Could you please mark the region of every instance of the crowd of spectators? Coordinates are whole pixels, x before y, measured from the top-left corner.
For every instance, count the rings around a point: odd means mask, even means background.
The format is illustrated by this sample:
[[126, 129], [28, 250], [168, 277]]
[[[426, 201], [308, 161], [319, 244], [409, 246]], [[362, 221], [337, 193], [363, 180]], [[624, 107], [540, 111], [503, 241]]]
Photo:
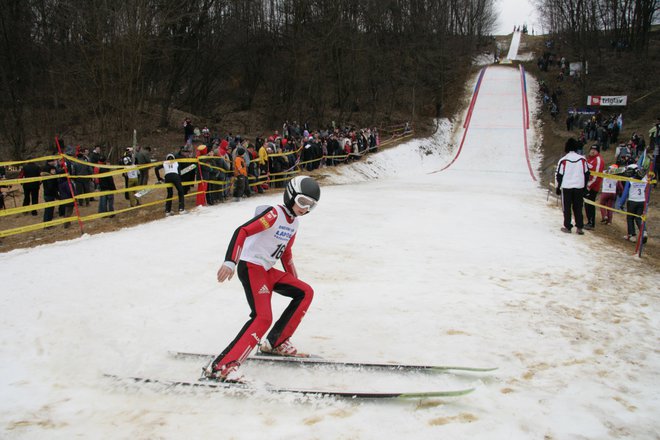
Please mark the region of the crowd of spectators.
[[[615, 107], [608, 115], [598, 107], [587, 107], [580, 108], [574, 104], [561, 109], [560, 101], [564, 92], [561, 85], [569, 79], [574, 84], [581, 81], [580, 65], [571, 65], [566, 58], [553, 53], [554, 45], [550, 42], [546, 45], [547, 51], [536, 60], [539, 71], [539, 89], [541, 93], [543, 108], [556, 121], [563, 110], [566, 115], [565, 124], [566, 130], [576, 145], [576, 154], [586, 156], [590, 171], [622, 175], [646, 181], [649, 170], [654, 167], [656, 176], [659, 143], [660, 118], [648, 134], [649, 146], [643, 133], [634, 132], [628, 137], [622, 136], [623, 116]], [[624, 209], [628, 212], [626, 240], [634, 240], [641, 227], [640, 206], [644, 200], [644, 188], [647, 183], [624, 181], [599, 177], [593, 175], [585, 185], [585, 205], [586, 221], [583, 229], [594, 229], [596, 222], [595, 201], [600, 200], [601, 223], [607, 225], [612, 223], [613, 209]], [[611, 149], [614, 151], [607, 155], [610, 165], [605, 165], [605, 158], [601, 154]], [[631, 196], [631, 187], [635, 187], [635, 195]], [[648, 237], [645, 230], [643, 240]]]
[[[180, 149], [181, 154], [201, 148], [205, 151], [202, 163], [210, 166], [201, 166], [201, 178], [210, 182], [207, 194], [207, 203], [212, 204], [226, 200], [232, 195], [235, 201], [272, 187], [282, 187], [290, 174], [299, 168], [305, 171], [312, 171], [325, 166], [332, 166], [358, 159], [367, 152], [378, 150], [378, 130], [374, 128], [359, 129], [351, 126], [338, 126], [334, 123], [327, 128], [313, 129], [307, 124], [285, 121], [281, 130], [275, 130], [271, 135], [260, 135], [251, 139], [229, 133], [223, 136], [204, 127], [199, 132], [200, 136], [193, 136], [188, 145]], [[232, 180], [239, 183], [233, 185], [233, 195], [229, 185], [212, 182], [228, 182]], [[194, 180], [197, 176], [190, 172], [190, 178]]]
[[[237, 201], [273, 187], [282, 187], [289, 178], [300, 170], [308, 172], [324, 167], [357, 160], [366, 153], [377, 150], [379, 143], [378, 129], [333, 124], [325, 128], [313, 129], [307, 124], [285, 121], [280, 129], [269, 135], [257, 136], [251, 139], [229, 133], [222, 135], [216, 130], [212, 131], [207, 127], [197, 128], [189, 117], [183, 123], [184, 143], [165, 155], [169, 159], [199, 159], [199, 164], [182, 162], [177, 171], [185, 194], [189, 192], [195, 181], [204, 182], [205, 202], [212, 205], [232, 199]], [[98, 213], [114, 212], [114, 194], [104, 194], [95, 198], [94, 193], [116, 190], [115, 176], [95, 175], [109, 171], [105, 153], [97, 146], [90, 152], [86, 147], [64, 146], [65, 154], [75, 157], [76, 161], [52, 159], [42, 164], [27, 162], [21, 167], [18, 178], [43, 176], [52, 178], [22, 184], [24, 196], [23, 207], [39, 204], [39, 191], [43, 184], [43, 201], [72, 200], [58, 207], [60, 217], [70, 217], [73, 213], [73, 195], [86, 197], [76, 197], [79, 207], [90, 206], [90, 202], [98, 202]], [[148, 165], [165, 158], [154, 157], [151, 147], [126, 147], [116, 165], [126, 167], [123, 173], [124, 189], [168, 180], [160, 177], [159, 170], [164, 166], [152, 167]], [[125, 191], [124, 196], [134, 207], [141, 203], [135, 191]], [[48, 222], [54, 219], [54, 207], [44, 208], [43, 221]], [[412, 131], [407, 123], [401, 134], [407, 134]], [[154, 179], [150, 182], [149, 169], [154, 169]], [[24, 214], [38, 215], [35, 209]], [[180, 204], [179, 211], [186, 212]]]
[[[584, 186], [573, 186], [569, 188], [579, 192], [580, 212], [574, 211], [578, 234], [583, 234], [582, 229], [593, 230], [596, 225], [596, 201], [599, 200], [601, 218], [600, 223], [604, 225], [611, 225], [615, 210], [626, 210], [627, 233], [623, 238], [628, 241], [636, 241], [640, 238], [644, 244], [648, 238], [648, 228], [643, 222], [642, 217], [645, 212], [648, 194], [647, 187], [651, 183], [657, 187], [657, 163], [660, 146], [660, 117], [656, 122], [649, 132], [650, 146], [646, 147], [644, 137], [634, 132], [627, 142], [619, 144], [614, 155], [616, 162], [606, 167], [605, 160], [601, 155], [601, 146], [593, 134], [593, 130], [582, 131], [580, 140], [571, 137], [571, 153], [576, 160], [570, 159], [568, 155], [559, 161], [557, 175], [557, 193], [562, 196], [562, 202], [564, 209], [564, 226], [561, 231], [570, 233], [572, 225], [570, 212], [565, 204], [567, 190], [559, 177], [567, 162], [576, 163], [580, 160], [585, 161], [588, 167], [588, 181], [584, 181]], [[581, 209], [583, 197], [586, 217], [584, 224]], [[586, 143], [589, 143], [586, 161], [583, 156]], [[614, 175], [635, 179], [633, 180], [616, 178]], [[582, 181], [578, 179], [580, 185]]]

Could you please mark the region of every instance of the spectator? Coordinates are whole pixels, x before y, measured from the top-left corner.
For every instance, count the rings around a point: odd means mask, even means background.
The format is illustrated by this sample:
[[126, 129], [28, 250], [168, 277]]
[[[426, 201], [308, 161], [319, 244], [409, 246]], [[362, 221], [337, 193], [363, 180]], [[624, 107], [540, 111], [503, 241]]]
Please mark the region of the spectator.
[[[22, 184], [24, 193], [23, 206], [35, 205], [39, 203], [39, 190], [41, 185], [41, 181], [35, 181]], [[22, 168], [19, 174], [19, 178], [34, 178], [40, 176], [41, 170], [39, 166], [34, 162], [27, 162]], [[30, 212], [34, 216], [38, 215], [36, 209]]]
[[206, 201], [208, 205], [213, 205], [218, 201], [222, 201], [222, 187], [214, 182], [221, 181], [219, 168], [224, 168], [222, 162], [217, 156], [217, 150], [212, 149], [208, 151], [208, 158], [200, 158], [201, 164], [206, 164], [209, 166], [202, 165], [201, 167], [203, 179], [208, 181], [208, 184], [206, 194]]
[[[131, 147], [127, 147], [125, 150], [124, 154], [121, 159], [120, 157], [119, 164], [120, 165], [124, 165], [124, 160], [127, 156], [132, 164], [133, 162], [134, 164], [134, 149]], [[126, 173], [125, 172], [122, 176], [124, 180], [124, 188], [128, 187], [128, 178]], [[126, 200], [130, 200], [129, 192], [125, 192], [123, 195]]]
[[565, 151], [567, 154], [560, 159], [557, 166], [556, 179], [556, 188], [557, 194], [561, 196], [563, 210], [564, 224], [560, 231], [570, 234], [573, 227], [571, 213], [573, 214], [575, 221], [576, 231], [578, 235], [584, 235], [583, 229], [584, 225], [582, 211], [584, 189], [589, 176], [589, 170], [586, 159], [577, 153], [578, 145], [578, 140], [571, 138], [565, 142]]
[[[594, 144], [590, 149], [587, 161], [590, 173], [595, 172], [602, 173], [604, 170], [604, 162], [602, 157], [600, 154], [600, 148], [598, 144]], [[586, 198], [591, 201], [595, 202], [602, 185], [602, 177], [598, 177], [594, 175], [591, 175], [587, 184], [587, 191]], [[585, 229], [592, 230], [595, 228], [595, 224], [596, 210], [594, 205], [587, 203], [585, 206], [586, 220]]]
[[245, 151], [242, 146], [237, 148], [236, 156], [234, 160], [234, 200], [239, 202], [243, 196], [249, 197], [248, 180], [248, 174], [246, 162], [244, 157]]
[[99, 146], [95, 146], [89, 156], [89, 161], [92, 163], [99, 163], [100, 159], [102, 156], [101, 147]]
[[211, 134], [210, 129], [206, 126], [204, 126], [201, 131], [202, 138], [203, 138], [202, 142], [206, 145], [210, 145], [211, 143]]
[[223, 201], [229, 197], [230, 189], [230, 183], [232, 172], [232, 168], [231, 151], [229, 151], [229, 143], [226, 139], [222, 139], [218, 148], [218, 167], [223, 169], [219, 171], [218, 180], [223, 181], [221, 196]]
[[[99, 199], [99, 203], [98, 212], [101, 213], [110, 212], [114, 212], [114, 194], [107, 194], [105, 195], [101, 195]], [[110, 191], [116, 191], [116, 187], [113, 176], [105, 176], [99, 178], [99, 189], [101, 192]], [[99, 159], [99, 164], [106, 164], [106, 159], [103, 155]], [[102, 172], [108, 170], [102, 168]], [[109, 216], [114, 218], [114, 214]]]
[[183, 121], [184, 137], [184, 141], [185, 145], [193, 146], [192, 145], [192, 144], [194, 136], [194, 126], [190, 118], [185, 118], [184, 123]]
[[556, 102], [551, 102], [550, 106], [551, 108], [550, 113], [553, 120], [556, 120], [559, 113], [559, 110]]
[[[52, 178], [43, 181], [43, 194], [44, 202], [52, 202], [59, 199], [58, 179]], [[58, 172], [56, 159], [52, 159], [47, 161], [41, 172], [41, 176], [48, 177], [57, 174]], [[53, 220], [55, 207], [51, 206], [44, 209], [43, 222], [48, 222]]]
[[[74, 197], [75, 190], [65, 175], [62, 177], [58, 178], [58, 192], [61, 200], [73, 200], [69, 203], [59, 205], [58, 211], [59, 217], [68, 217], [72, 216], [74, 208], [73, 195]], [[63, 161], [57, 169], [57, 174], [64, 174], [68, 168], [67, 162]], [[64, 223], [64, 228], [70, 228], [70, 222]]]
[[327, 165], [332, 166], [336, 165], [339, 162], [336, 156], [343, 155], [339, 145], [335, 132], [331, 133], [327, 143], [328, 160], [326, 161]]
[[[130, 188], [138, 186], [140, 173], [135, 165], [134, 165], [130, 156], [125, 156], [123, 159], [123, 164], [128, 167], [125, 174], [126, 178], [126, 188]], [[138, 206], [140, 203], [136, 196], [134, 191], [128, 192], [130, 205], [131, 207]]]
[[[77, 176], [74, 180], [77, 195], [83, 195], [91, 192], [92, 184], [93, 167], [92, 166], [77, 162], [73, 162], [72, 167], [72, 175]], [[86, 163], [90, 163], [89, 151], [87, 148], [83, 148], [77, 155], [77, 159]], [[89, 206], [90, 202], [90, 198], [82, 198], [79, 203], [80, 206]]]
[[272, 153], [271, 143], [263, 143], [258, 150], [258, 158], [259, 174], [261, 178], [260, 182], [260, 186], [262, 189], [269, 189], [265, 179], [267, 178], [268, 171], [268, 167], [269, 159], [268, 161], [269, 152]]
[[653, 148], [653, 157], [652, 164], [655, 178], [656, 182], [653, 187], [657, 187], [657, 180], [659, 176], [659, 172], [658, 157], [660, 154], [660, 117], [658, 117], [656, 123], [649, 133], [650, 140], [650, 144]]
[[632, 149], [632, 142], [628, 140], [628, 143], [624, 144], [620, 144], [615, 151], [616, 162], [619, 167], [624, 167], [630, 164], [632, 161], [633, 154]]
[[[4, 166], [0, 166], [0, 181], [6, 179], [6, 169]], [[0, 209], [4, 209], [5, 208], [4, 199], [5, 195], [4, 193], [0, 193]], [[5, 185], [0, 185], [0, 190], [3, 188], [8, 187]]]
[[196, 149], [196, 155], [198, 162], [196, 177], [198, 181], [196, 201], [197, 206], [202, 206], [213, 203], [209, 203], [208, 181], [210, 180], [212, 169], [204, 164], [209, 164], [210, 159], [207, 156], [213, 156], [212, 149], [210, 155], [208, 146], [205, 144], [200, 144]]
[[[142, 147], [138, 146], [135, 156], [134, 164], [141, 166], [145, 165], [150, 164], [152, 159], [151, 152], [151, 147]], [[149, 176], [149, 167], [145, 167], [139, 169], [138, 185], [142, 186], [148, 184]]]
[[[101, 148], [100, 146], [95, 146], [89, 156], [89, 159], [92, 164], [98, 164], [99, 160], [102, 155]], [[98, 183], [97, 179], [92, 179], [92, 183], [91, 185], [92, 189], [98, 189]], [[93, 174], [98, 174], [99, 170], [99, 167], [93, 167]], [[95, 201], [95, 198], [90, 198], [89, 201]]]
[[[196, 175], [196, 165], [188, 162], [181, 162], [181, 164], [178, 164], [178, 174], [180, 175], [181, 185], [182, 186], [184, 195], [188, 193], [192, 185], [183, 185], [184, 182], [194, 182]], [[175, 155], [175, 159], [187, 159], [191, 158], [192, 154], [192, 146], [183, 146], [179, 150]]]
[[252, 190], [259, 193], [263, 193], [263, 189], [260, 184], [260, 159], [254, 145], [250, 143], [247, 148], [247, 151], [250, 157], [250, 162], [248, 168], [248, 180], [254, 182], [254, 185], [252, 185]]
[[567, 131], [572, 131], [574, 127], [576, 120], [575, 108], [573, 106], [569, 111], [568, 117], [567, 117], [566, 121], [566, 125]]
[[166, 217], [172, 215], [171, 211], [172, 205], [173, 191], [172, 186], [177, 189], [178, 201], [178, 210], [179, 214], [185, 214], [185, 195], [180, 174], [179, 173], [179, 165], [176, 160], [175, 155], [170, 153], [166, 157], [166, 159], [163, 164], [155, 169], [156, 176], [159, 181], [163, 181], [160, 177], [158, 171], [161, 167], [164, 169], [164, 182], [173, 185], [167, 187], [167, 198], [165, 208]]

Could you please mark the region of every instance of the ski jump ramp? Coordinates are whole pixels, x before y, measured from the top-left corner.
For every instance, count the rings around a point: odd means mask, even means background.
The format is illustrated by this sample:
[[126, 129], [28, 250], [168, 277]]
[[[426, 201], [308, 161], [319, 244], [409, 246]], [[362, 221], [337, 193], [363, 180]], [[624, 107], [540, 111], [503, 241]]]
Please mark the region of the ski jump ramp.
[[514, 32], [512, 38], [508, 54], [504, 62], [510, 62], [517, 59], [517, 56], [521, 39], [521, 32]]
[[476, 81], [472, 98], [464, 119], [462, 133], [457, 134], [458, 147], [452, 160], [443, 168], [435, 172], [447, 171], [463, 173], [468, 172], [490, 173], [494, 184], [507, 186], [525, 183], [536, 183], [535, 166], [530, 155], [528, 142], [529, 118], [529, 105], [527, 99], [527, 76], [521, 65], [517, 68], [510, 66], [488, 66], [481, 71]]

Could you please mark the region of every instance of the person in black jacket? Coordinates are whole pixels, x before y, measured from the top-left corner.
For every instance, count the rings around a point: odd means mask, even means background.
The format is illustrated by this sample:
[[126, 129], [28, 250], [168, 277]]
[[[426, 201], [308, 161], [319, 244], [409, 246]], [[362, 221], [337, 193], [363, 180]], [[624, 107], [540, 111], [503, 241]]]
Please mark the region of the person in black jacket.
[[[110, 212], [114, 212], [114, 194], [109, 194], [107, 195], [101, 195], [99, 199], [99, 206], [98, 211], [99, 213]], [[114, 191], [117, 189], [114, 180], [113, 176], [108, 176], [99, 178], [99, 188], [100, 192], [109, 191]], [[101, 156], [99, 163], [103, 164], [107, 163], [105, 157]], [[108, 169], [101, 168], [101, 173], [108, 171]], [[114, 218], [114, 215], [109, 216]]]
[[[43, 194], [44, 202], [51, 202], [59, 199], [58, 179], [54, 178], [43, 180]], [[57, 174], [57, 159], [51, 159], [44, 165], [41, 172], [41, 176], [49, 176]], [[55, 207], [45, 207], [43, 217], [43, 222], [48, 222], [53, 220]]]
[[[22, 184], [24, 192], [23, 206], [35, 205], [38, 204], [39, 192], [41, 181], [35, 181]], [[37, 164], [33, 162], [27, 162], [22, 168], [20, 174], [20, 178], [32, 178], [40, 176], [41, 170]], [[32, 216], [37, 216], [37, 211], [35, 210], [31, 211]]]
[[[179, 214], [185, 214], [185, 193], [181, 181], [181, 177], [179, 168], [179, 164], [176, 160], [175, 155], [171, 153], [167, 155], [165, 160], [162, 165], [156, 167], [154, 171], [159, 182], [164, 182], [173, 185], [167, 187], [166, 204], [165, 208], [166, 216], [172, 215], [171, 211], [172, 207], [173, 188], [177, 189]], [[159, 172], [160, 169], [164, 169], [164, 179], [161, 179]]]
[[[78, 162], [72, 162], [71, 174], [77, 176], [87, 176], [85, 177], [79, 177], [73, 180], [75, 186], [76, 194], [79, 195], [90, 193], [92, 189], [92, 180], [93, 170], [92, 166], [83, 164]], [[89, 152], [88, 148], [83, 148], [76, 158], [86, 163], [90, 163]], [[90, 198], [84, 198], [79, 201], [80, 206], [89, 206], [90, 202]]]
[[557, 165], [556, 178], [556, 188], [557, 194], [561, 196], [564, 218], [564, 225], [561, 229], [561, 232], [570, 233], [573, 226], [572, 220], [573, 216], [575, 220], [576, 231], [578, 235], [583, 235], [584, 220], [582, 211], [583, 205], [583, 198], [586, 186], [589, 179], [589, 170], [586, 158], [576, 152], [580, 143], [573, 138], [569, 138], [565, 144], [565, 151], [567, 154], [560, 159]]

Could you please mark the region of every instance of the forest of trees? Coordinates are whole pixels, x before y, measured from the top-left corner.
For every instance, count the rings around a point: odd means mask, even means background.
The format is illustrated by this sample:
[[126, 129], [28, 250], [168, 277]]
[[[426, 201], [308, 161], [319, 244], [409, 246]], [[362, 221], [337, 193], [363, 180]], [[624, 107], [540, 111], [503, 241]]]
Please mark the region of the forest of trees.
[[[373, 124], [397, 115], [440, 116], [462, 88], [473, 57], [483, 44], [492, 49], [491, 35], [496, 21], [496, 0], [32, 0], [5, 0], [0, 11], [0, 157], [22, 159], [38, 144], [52, 144], [55, 135], [62, 134], [104, 145], [115, 145], [129, 137], [137, 121], [148, 120], [152, 126], [171, 127], [181, 121], [171, 116], [176, 109], [214, 122], [231, 112], [257, 112], [267, 124], [278, 125], [285, 119], [304, 120], [316, 125], [334, 120]], [[614, 48], [648, 56], [650, 32], [658, 13], [659, 0], [533, 0], [546, 30], [571, 48], [573, 59], [599, 58]]]
[[78, 0], [5, 0], [0, 11], [0, 150], [4, 159], [20, 159], [31, 153], [36, 142], [52, 143], [54, 135], [75, 132], [95, 139], [94, 143], [113, 145], [133, 130], [136, 119], [149, 115], [158, 126], [172, 126], [172, 110], [180, 110], [213, 120], [230, 111], [257, 111], [277, 125], [284, 119], [306, 120], [316, 124], [349, 120], [357, 112], [375, 120], [375, 113], [389, 116], [405, 106], [409, 115], [411, 95], [417, 111], [429, 117], [438, 115], [445, 104], [447, 87], [464, 85], [465, 73], [479, 44], [493, 44], [490, 40], [496, 18], [494, 0]]
[[588, 53], [600, 56], [603, 49], [616, 49], [633, 51], [641, 55], [648, 51], [650, 32], [660, 6], [659, 0], [535, 0], [539, 15], [545, 23], [545, 28], [549, 29], [549, 33], [561, 35], [571, 46], [575, 54], [582, 55]]

